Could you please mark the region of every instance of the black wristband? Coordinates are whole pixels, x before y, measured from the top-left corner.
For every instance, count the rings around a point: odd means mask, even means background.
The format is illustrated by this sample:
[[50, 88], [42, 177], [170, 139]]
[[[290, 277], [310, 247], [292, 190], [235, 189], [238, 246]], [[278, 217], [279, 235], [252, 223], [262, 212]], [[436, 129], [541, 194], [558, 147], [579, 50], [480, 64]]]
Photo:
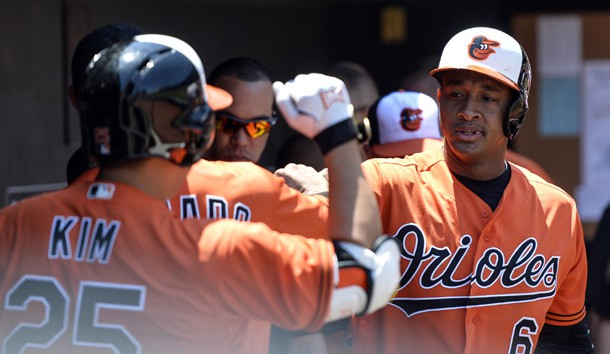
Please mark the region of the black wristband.
[[321, 132], [317, 134], [314, 138], [324, 155], [326, 155], [329, 151], [342, 144], [350, 140], [358, 138], [359, 134], [358, 130], [354, 122], [353, 118], [348, 118], [327, 128]]

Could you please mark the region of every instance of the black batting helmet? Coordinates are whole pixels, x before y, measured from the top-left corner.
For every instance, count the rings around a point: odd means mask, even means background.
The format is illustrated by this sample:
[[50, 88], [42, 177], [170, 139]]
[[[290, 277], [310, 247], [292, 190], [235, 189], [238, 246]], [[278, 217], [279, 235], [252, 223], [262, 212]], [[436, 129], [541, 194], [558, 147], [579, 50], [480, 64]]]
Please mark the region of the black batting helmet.
[[[100, 161], [119, 158], [135, 159], [153, 156], [163, 157], [181, 165], [188, 165], [198, 160], [211, 143], [214, 132], [214, 115], [207, 98], [213, 90], [216, 108], [223, 108], [231, 104], [231, 97], [226, 92], [207, 86], [202, 63], [194, 50], [186, 43], [176, 38], [162, 35], [139, 35], [128, 41], [116, 44], [96, 54], [86, 69], [86, 77], [78, 95], [83, 137], [83, 145], [89, 153], [98, 157]], [[183, 132], [181, 141], [163, 141], [153, 123], [154, 112], [142, 108], [147, 103], [154, 103], [159, 101], [169, 103], [178, 108], [176, 116], [172, 120], [171, 127]]]

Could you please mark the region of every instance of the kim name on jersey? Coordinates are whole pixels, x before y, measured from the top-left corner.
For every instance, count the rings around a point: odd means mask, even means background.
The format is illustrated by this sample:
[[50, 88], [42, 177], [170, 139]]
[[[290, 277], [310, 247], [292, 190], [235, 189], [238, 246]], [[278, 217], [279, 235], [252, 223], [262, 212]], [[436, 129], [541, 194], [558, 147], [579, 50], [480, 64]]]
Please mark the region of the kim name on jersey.
[[[93, 219], [89, 217], [65, 216], [55, 216], [51, 228], [48, 255], [49, 259], [72, 259], [76, 261], [92, 263], [97, 261], [102, 264], [107, 264], [112, 252], [113, 246], [120, 227], [120, 222], [115, 220]], [[206, 195], [207, 219], [232, 218], [243, 221], [251, 221], [251, 209], [245, 204], [237, 202], [230, 211], [228, 200], [220, 196]], [[181, 219], [201, 218], [196, 195], [183, 195], [180, 199], [180, 209]], [[80, 225], [77, 234], [78, 239], [75, 249], [71, 248], [70, 238], [72, 231], [76, 225]], [[171, 206], [168, 200], [167, 205], [171, 210]]]
[[[93, 219], [91, 217], [61, 216], [55, 215], [51, 227], [48, 255], [49, 259], [73, 259], [78, 262], [83, 262], [92, 263], [97, 261], [102, 264], [107, 264], [120, 227], [120, 222], [115, 220]], [[79, 227], [76, 236], [78, 237], [76, 246], [74, 250], [71, 247], [70, 237], [74, 228], [78, 223]]]
[[[473, 269], [467, 276], [456, 279], [456, 271], [471, 249], [472, 239], [471, 235], [462, 235], [459, 247], [453, 252], [446, 247], [440, 248], [432, 246], [427, 251], [426, 238], [420, 227], [414, 224], [405, 224], [393, 237], [401, 246], [402, 259], [408, 261], [408, 266], [403, 270], [399, 291], [410, 285], [430, 290], [431, 294], [438, 293], [438, 297], [430, 296], [423, 298], [395, 297], [390, 304], [399, 308], [409, 317], [426, 312], [485, 306], [494, 306], [507, 304], [528, 302], [553, 297], [556, 291], [557, 275], [560, 257], [554, 255], [548, 259], [542, 254], [536, 254], [538, 244], [536, 238], [527, 238], [517, 246], [512, 254], [506, 256], [502, 250], [494, 247], [486, 249], [480, 258], [475, 261]], [[470, 286], [508, 290], [524, 283], [532, 291], [523, 293], [506, 291], [495, 295], [446, 296], [446, 291], [435, 292], [432, 288], [439, 287], [449, 289]]]

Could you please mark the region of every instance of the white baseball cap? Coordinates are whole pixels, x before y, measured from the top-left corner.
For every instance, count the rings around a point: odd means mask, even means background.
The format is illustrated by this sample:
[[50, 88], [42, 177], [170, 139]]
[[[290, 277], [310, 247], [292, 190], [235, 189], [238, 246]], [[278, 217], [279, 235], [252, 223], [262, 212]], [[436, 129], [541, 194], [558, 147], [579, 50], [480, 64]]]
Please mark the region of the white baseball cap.
[[370, 122], [372, 135], [369, 144], [375, 155], [383, 157], [401, 157], [432, 148], [439, 147], [442, 143], [439, 125], [439, 116], [438, 107], [434, 99], [422, 93], [409, 91], [396, 91], [379, 98], [370, 108], [368, 118]]
[[438, 79], [437, 74], [446, 70], [465, 69], [481, 73], [497, 80], [507, 85], [515, 90], [519, 90], [519, 80], [522, 69], [522, 64], [524, 60], [522, 48], [514, 38], [503, 32], [496, 29], [485, 27], [476, 27], [461, 31], [448, 41], [443, 50], [438, 68], [433, 70], [429, 73]]

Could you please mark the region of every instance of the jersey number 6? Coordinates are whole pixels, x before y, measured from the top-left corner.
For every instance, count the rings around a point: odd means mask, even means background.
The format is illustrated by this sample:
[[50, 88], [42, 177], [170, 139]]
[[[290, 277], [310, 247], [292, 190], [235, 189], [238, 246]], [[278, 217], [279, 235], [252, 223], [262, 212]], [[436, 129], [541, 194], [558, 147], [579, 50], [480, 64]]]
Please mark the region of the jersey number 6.
[[538, 326], [535, 319], [527, 317], [523, 317], [520, 321], [516, 323], [513, 329], [513, 334], [511, 339], [511, 343], [510, 347], [509, 354], [532, 354], [534, 345], [531, 336], [535, 335], [538, 331]]

